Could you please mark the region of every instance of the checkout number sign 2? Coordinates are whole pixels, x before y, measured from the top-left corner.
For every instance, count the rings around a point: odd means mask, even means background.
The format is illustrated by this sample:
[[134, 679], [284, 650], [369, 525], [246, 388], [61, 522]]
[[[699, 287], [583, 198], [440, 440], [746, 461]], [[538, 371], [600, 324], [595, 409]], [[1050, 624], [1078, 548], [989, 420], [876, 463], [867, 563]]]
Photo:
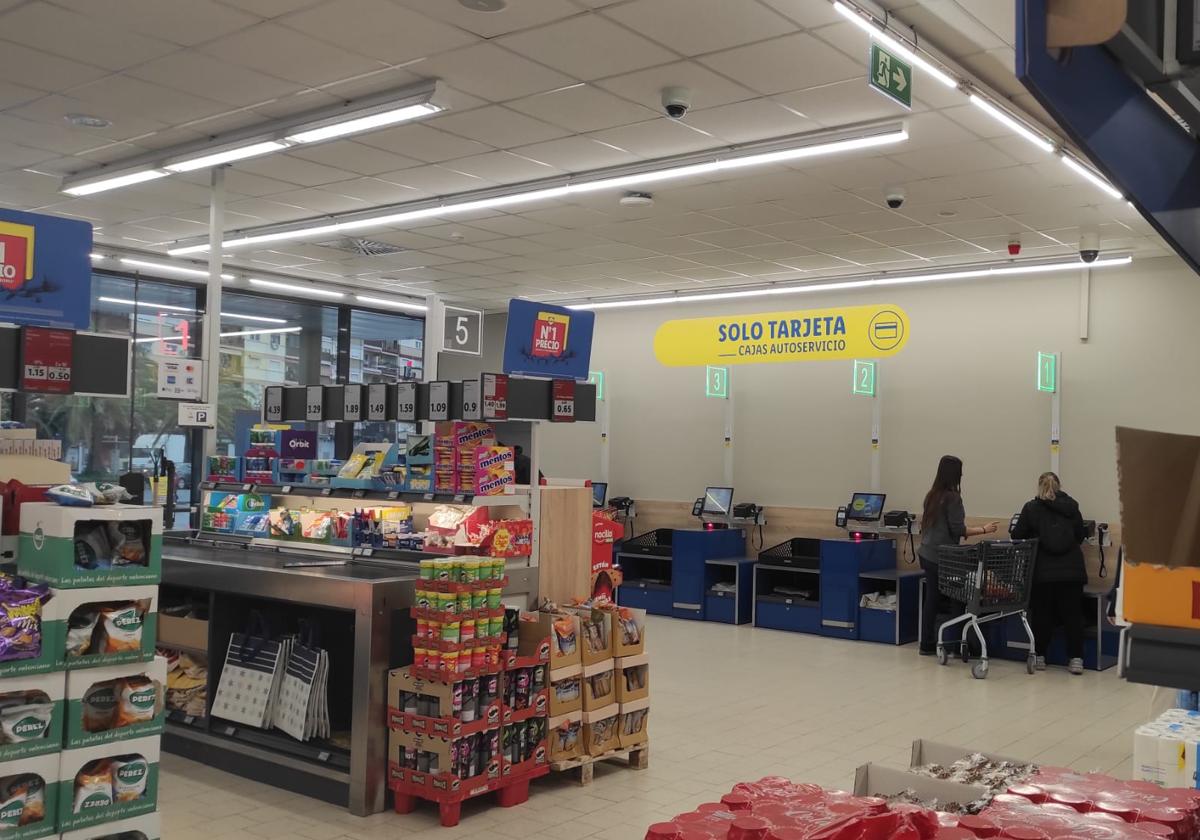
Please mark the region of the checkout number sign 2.
[[482, 353], [483, 311], [445, 305], [443, 351], [480, 356]]

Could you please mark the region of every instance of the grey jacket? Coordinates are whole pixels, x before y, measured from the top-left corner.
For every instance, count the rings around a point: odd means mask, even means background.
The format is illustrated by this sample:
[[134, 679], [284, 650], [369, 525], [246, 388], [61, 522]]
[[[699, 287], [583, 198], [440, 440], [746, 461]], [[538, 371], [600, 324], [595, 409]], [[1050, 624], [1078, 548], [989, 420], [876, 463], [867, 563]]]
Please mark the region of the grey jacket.
[[958, 493], [948, 492], [934, 520], [929, 523], [922, 521], [921, 526], [922, 536], [918, 553], [924, 564], [934, 564], [938, 563], [937, 548], [943, 545], [958, 545], [966, 534], [965, 511], [962, 499]]

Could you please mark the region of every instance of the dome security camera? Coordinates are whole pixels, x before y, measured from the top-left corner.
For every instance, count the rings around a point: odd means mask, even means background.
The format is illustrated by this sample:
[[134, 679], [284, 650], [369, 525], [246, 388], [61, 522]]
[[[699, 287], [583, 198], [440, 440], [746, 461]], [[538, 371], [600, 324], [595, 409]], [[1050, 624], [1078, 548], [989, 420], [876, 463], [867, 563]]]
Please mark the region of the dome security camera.
[[667, 115], [671, 118], [677, 120], [682, 119], [688, 112], [692, 105], [692, 92], [688, 87], [672, 86], [662, 89], [662, 103]]
[[1100, 247], [1100, 238], [1098, 232], [1094, 230], [1086, 230], [1081, 232], [1079, 247], [1079, 254], [1082, 261], [1089, 264], [1095, 262], [1099, 255]]

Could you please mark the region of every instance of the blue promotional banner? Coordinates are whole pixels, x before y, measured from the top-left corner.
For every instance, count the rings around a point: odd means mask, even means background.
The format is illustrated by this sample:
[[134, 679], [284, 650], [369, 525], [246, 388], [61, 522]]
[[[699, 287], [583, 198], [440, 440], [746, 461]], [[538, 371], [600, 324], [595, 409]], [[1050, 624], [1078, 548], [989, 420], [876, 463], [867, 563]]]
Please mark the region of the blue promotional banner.
[[90, 325], [92, 224], [78, 220], [0, 209], [0, 322], [67, 328], [86, 330]]
[[563, 379], [586, 380], [588, 376], [595, 317], [593, 312], [568, 309], [563, 307], [520, 299], [511, 299], [509, 305], [504, 350], [503, 368], [505, 373]]

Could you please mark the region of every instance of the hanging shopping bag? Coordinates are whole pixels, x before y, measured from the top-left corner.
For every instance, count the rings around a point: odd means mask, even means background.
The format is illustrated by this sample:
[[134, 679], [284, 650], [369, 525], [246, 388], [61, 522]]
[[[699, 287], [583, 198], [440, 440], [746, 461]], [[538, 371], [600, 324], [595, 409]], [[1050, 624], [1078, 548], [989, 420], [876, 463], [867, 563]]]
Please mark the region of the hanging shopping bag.
[[260, 728], [266, 728], [271, 720], [271, 713], [286, 655], [284, 644], [272, 640], [264, 618], [259, 612], [252, 612], [248, 632], [231, 634], [224, 665], [221, 672], [212, 708], [212, 716]]
[[327, 670], [327, 656], [317, 643], [317, 632], [308, 622], [301, 620], [299, 634], [286, 640], [288, 655], [286, 666], [283, 671], [277, 703], [273, 711], [273, 721], [275, 726], [298, 740], [306, 741], [318, 734], [318, 708], [324, 692]]

